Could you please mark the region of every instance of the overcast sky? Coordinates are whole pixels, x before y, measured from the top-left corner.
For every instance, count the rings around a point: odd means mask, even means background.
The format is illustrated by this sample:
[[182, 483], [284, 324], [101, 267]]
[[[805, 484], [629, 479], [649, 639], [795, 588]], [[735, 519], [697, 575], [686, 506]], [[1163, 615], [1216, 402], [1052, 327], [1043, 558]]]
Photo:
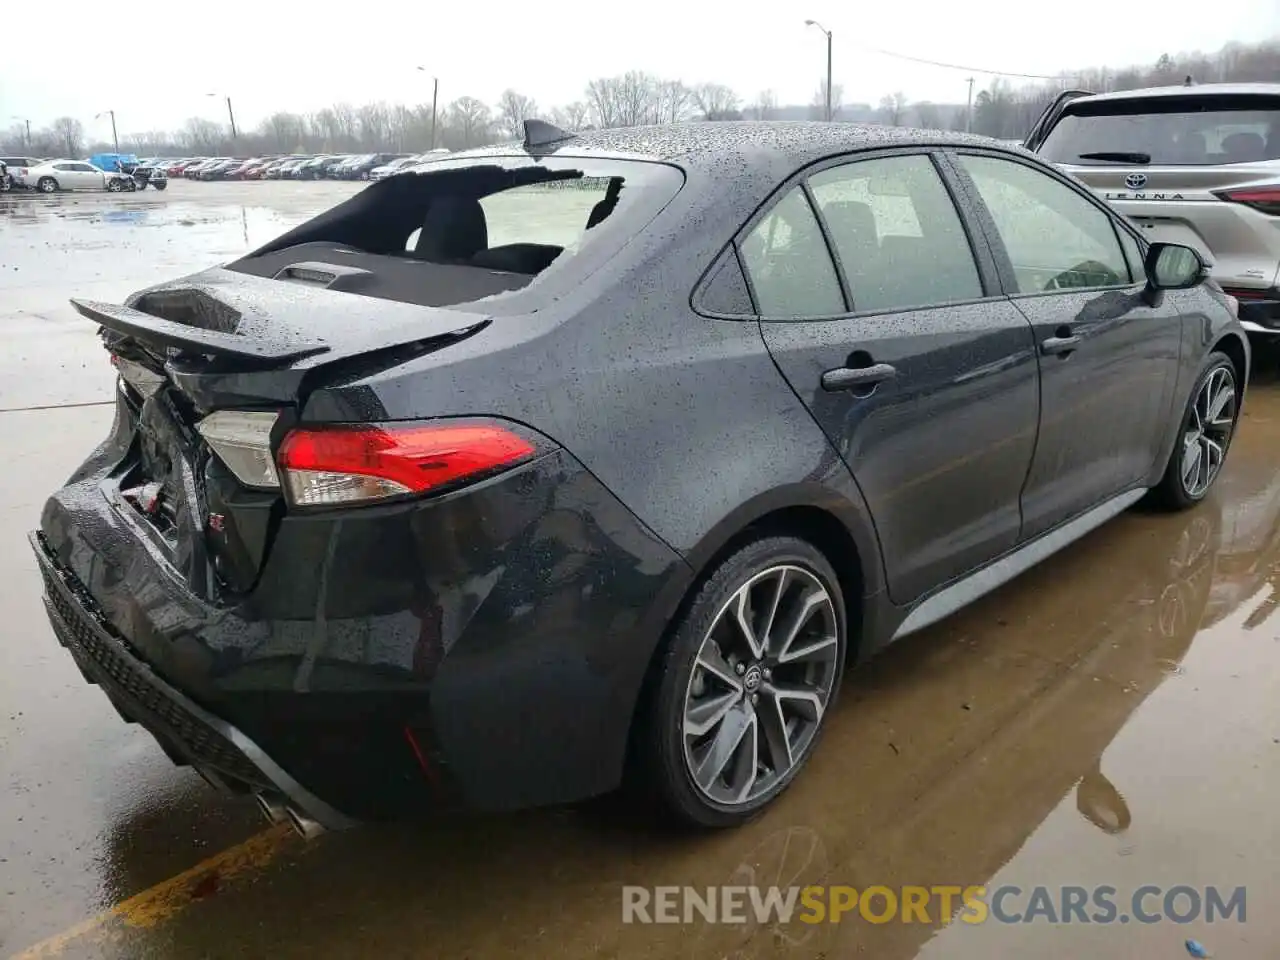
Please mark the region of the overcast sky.
[[[1166, 0], [1153, 4], [1120, 4], [1090, 0], [1054, 5], [1008, 0], [853, 2], [849, 0], [803, 0], [798, 4], [682, 0], [580, 4], [489, 2], [375, 2], [300, 4], [265, 2], [252, 4], [161, 4], [145, 14], [125, 3], [122, 16], [69, 14], [56, 28], [11, 28], [0, 50], [0, 128], [19, 116], [41, 127], [60, 114], [79, 117], [90, 137], [110, 138], [109, 119], [93, 120], [98, 111], [115, 109], [121, 133], [176, 128], [192, 114], [225, 120], [225, 105], [205, 94], [231, 95], [239, 124], [248, 129], [279, 108], [306, 112], [336, 101], [430, 102], [431, 74], [439, 76], [441, 103], [467, 93], [493, 103], [508, 85], [548, 106], [581, 98], [588, 79], [635, 69], [689, 82], [715, 81], [731, 85], [749, 104], [762, 89], [773, 89], [779, 103], [809, 102], [825, 69], [825, 38], [803, 20], [820, 20], [834, 34], [834, 78], [845, 90], [845, 102], [871, 101], [899, 89], [913, 100], [964, 102], [967, 72], [913, 64], [874, 53], [870, 47], [991, 70], [1045, 75], [1078, 66], [1146, 64], [1166, 51], [1213, 50], [1232, 40], [1252, 41], [1280, 34], [1279, 0]], [[977, 74], [977, 85], [986, 86], [991, 76]]]

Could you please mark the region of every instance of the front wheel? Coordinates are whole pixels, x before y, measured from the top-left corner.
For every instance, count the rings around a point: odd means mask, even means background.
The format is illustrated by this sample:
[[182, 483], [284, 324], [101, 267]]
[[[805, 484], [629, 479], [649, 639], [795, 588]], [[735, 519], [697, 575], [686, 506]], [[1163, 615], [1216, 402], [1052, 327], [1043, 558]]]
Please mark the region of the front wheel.
[[107, 182], [107, 188], [108, 192], [119, 192], [123, 189], [123, 185], [121, 181], [117, 179], [112, 179]]
[[1240, 407], [1240, 391], [1234, 366], [1226, 355], [1215, 351], [1211, 355], [1194, 388], [1182, 421], [1179, 434], [1162, 479], [1153, 492], [1156, 501], [1168, 509], [1185, 509], [1203, 500], [1221, 472], [1237, 424]]
[[159, 191], [163, 191], [167, 186], [167, 182], [163, 181], [151, 184], [155, 189]]
[[652, 786], [668, 811], [685, 824], [704, 827], [733, 827], [754, 817], [784, 791], [806, 762], [838, 693], [846, 645], [846, 614], [838, 580], [826, 558], [810, 543], [791, 537], [768, 537], [748, 544], [724, 561], [704, 584], [672, 634], [641, 721], [639, 745]]
[[40, 192], [48, 194], [58, 191], [58, 183], [53, 177], [41, 177], [37, 183], [37, 188]]

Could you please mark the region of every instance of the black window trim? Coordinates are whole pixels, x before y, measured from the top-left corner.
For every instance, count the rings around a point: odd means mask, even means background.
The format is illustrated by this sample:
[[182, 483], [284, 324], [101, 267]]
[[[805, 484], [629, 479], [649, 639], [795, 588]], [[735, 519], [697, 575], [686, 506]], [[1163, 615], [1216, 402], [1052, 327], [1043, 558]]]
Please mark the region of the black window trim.
[[957, 181], [940, 157], [948, 146], [918, 144], [896, 148], [861, 150], [827, 157], [796, 170], [776, 188], [738, 230], [731, 241], [735, 251], [740, 251], [740, 244], [756, 225], [771, 213], [776, 204], [799, 185], [817, 219], [846, 299], [846, 308], [850, 305], [848, 280], [834, 248], [828, 227], [813, 199], [807, 182], [811, 177], [828, 169], [868, 160], [907, 156], [926, 156], [930, 159], [951, 201], [965, 233], [983, 292], [981, 297], [932, 304], [906, 305], [862, 311], [846, 309], [843, 313], [792, 317], [768, 316], [759, 311], [759, 302], [751, 276], [739, 259], [757, 314], [751, 318], [769, 322], [825, 322], [972, 305], [1007, 298], [998, 266], [980, 224], [973, 222], [973, 210], [957, 192]]
[[[1046, 162], [1003, 150], [978, 147], [963, 146], [944, 150], [942, 158], [965, 189], [973, 206], [973, 213], [984, 232], [998, 269], [1005, 296], [1013, 300], [1094, 292], [1129, 290], [1146, 285], [1146, 279], [1132, 280], [1123, 284], [1027, 292], [1019, 291], [1012, 260], [987, 205], [974, 181], [958, 159], [962, 156], [979, 156], [1001, 159], [1027, 167], [1051, 178], [1069, 189], [1107, 217], [1114, 231], [1123, 230], [1138, 241], [1139, 250], [1145, 255], [1147, 248], [1145, 240], [1136, 230], [1131, 228], [1116, 211], [1109, 207], [1087, 188], [1077, 183]], [[1128, 261], [1118, 234], [1115, 239], [1123, 260]]]

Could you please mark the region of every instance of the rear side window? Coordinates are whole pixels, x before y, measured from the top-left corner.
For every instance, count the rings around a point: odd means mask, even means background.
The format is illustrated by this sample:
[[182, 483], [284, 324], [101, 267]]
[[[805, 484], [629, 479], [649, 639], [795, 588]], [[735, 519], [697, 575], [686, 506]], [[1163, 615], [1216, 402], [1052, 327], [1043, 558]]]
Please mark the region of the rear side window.
[[766, 318], [822, 317], [845, 313], [845, 304], [837, 275], [815, 214], [801, 188], [795, 187], [788, 192], [742, 241], [741, 256], [754, 293], [758, 312]]
[[1107, 159], [1106, 154], [1141, 154], [1144, 162], [1159, 165], [1219, 165], [1280, 159], [1280, 98], [1260, 96], [1229, 97], [1200, 95], [1096, 102], [1070, 106], [1049, 133], [1039, 151], [1045, 158], [1059, 163], [1093, 165], [1136, 162], [1119, 158]]
[[1130, 273], [1110, 216], [1084, 197], [1046, 173], [1015, 161], [986, 156], [960, 155], [959, 162], [972, 179], [990, 214], [1012, 264], [1019, 294], [1128, 285]]
[[810, 180], [810, 187], [828, 228], [846, 275], [855, 311], [890, 310], [968, 301], [983, 297], [982, 284], [962, 222], [937, 171], [928, 156], [918, 155], [857, 161], [820, 172]]

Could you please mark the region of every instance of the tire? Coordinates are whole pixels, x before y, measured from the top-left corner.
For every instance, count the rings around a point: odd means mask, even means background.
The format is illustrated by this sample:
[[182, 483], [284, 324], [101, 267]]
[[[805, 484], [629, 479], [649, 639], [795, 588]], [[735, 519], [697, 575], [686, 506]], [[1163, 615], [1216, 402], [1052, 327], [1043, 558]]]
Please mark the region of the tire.
[[167, 181], [160, 181], [162, 182], [153, 183], [152, 186], [158, 191], [164, 191], [167, 187]]
[[[1152, 499], [1159, 506], [1169, 510], [1187, 509], [1203, 500], [1216, 481], [1226, 460], [1239, 418], [1241, 391], [1237, 373], [1229, 357], [1216, 351], [1211, 353], [1194, 387], [1180, 422], [1177, 437], [1162, 479], [1152, 491]], [[1194, 454], [1189, 450], [1193, 444], [1196, 448]], [[1212, 418], [1205, 427], [1206, 416]], [[1226, 406], [1215, 410], [1220, 403]]]
[[123, 183], [117, 179], [112, 179], [107, 182], [107, 186], [106, 188], [108, 192], [119, 193], [123, 188]]
[[46, 194], [56, 192], [59, 188], [57, 181], [52, 177], [41, 177], [37, 183], [37, 189], [41, 192]]
[[[637, 750], [645, 787], [680, 825], [708, 828], [734, 827], [753, 819], [789, 786], [809, 758], [838, 695], [846, 647], [846, 614], [838, 578], [821, 552], [804, 540], [778, 536], [750, 542], [721, 563], [707, 579], [675, 626], [659, 659], [639, 716]], [[810, 610], [793, 641], [784, 645], [783, 629], [797, 603], [820, 592], [825, 595]], [[741, 596], [748, 597], [751, 623], [765, 634], [763, 644], [748, 641], [734, 614]], [[733, 743], [735, 731], [740, 731], [723, 764], [709, 764], [712, 742]], [[766, 618], [781, 581], [783, 587], [773, 622]], [[700, 783], [694, 771], [704, 769]], [[687, 723], [701, 728], [689, 733]]]

